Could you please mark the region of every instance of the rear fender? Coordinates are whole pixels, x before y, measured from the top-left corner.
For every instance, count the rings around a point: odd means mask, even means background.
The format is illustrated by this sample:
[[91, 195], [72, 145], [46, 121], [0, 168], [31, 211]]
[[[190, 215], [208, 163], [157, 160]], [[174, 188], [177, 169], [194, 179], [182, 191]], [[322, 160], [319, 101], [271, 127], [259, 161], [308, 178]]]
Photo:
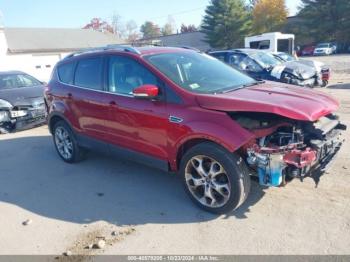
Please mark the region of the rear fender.
[[65, 104], [63, 102], [59, 101], [53, 101], [50, 105], [48, 109], [49, 113], [48, 114], [48, 124], [51, 130], [52, 127], [51, 124], [53, 118], [55, 117], [59, 117], [63, 119], [71, 128], [77, 131], [80, 131], [79, 124], [75, 119], [69, 112], [69, 110]]

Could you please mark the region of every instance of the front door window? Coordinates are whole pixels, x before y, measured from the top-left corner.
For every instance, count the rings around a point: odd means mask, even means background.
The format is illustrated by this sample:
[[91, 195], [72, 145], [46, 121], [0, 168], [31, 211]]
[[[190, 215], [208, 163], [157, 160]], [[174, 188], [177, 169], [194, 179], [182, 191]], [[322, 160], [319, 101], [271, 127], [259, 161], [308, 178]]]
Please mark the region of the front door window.
[[148, 84], [157, 85], [157, 78], [151, 73], [143, 66], [138, 63], [134, 60], [127, 57], [119, 56], [112, 56], [109, 61], [109, 90], [110, 92], [122, 95], [132, 95], [134, 89], [140, 86]]

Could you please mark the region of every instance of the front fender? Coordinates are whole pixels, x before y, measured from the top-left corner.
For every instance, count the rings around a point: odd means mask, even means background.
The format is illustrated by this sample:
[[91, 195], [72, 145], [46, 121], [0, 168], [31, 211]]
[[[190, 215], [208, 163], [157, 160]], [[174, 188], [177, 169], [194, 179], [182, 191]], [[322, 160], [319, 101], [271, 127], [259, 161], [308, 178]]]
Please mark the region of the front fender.
[[210, 140], [214, 142], [219, 144], [231, 152], [235, 151], [255, 137], [254, 135], [243, 128], [234, 122], [232, 119], [232, 125], [222, 124], [224, 125], [219, 125], [215, 123], [201, 122], [195, 122], [189, 123], [193, 133], [190, 135], [181, 138], [177, 143], [177, 145], [181, 145], [193, 139], [203, 139]]
[[[180, 149], [189, 141], [200, 139], [211, 141], [222, 146], [230, 152], [234, 152], [250, 141], [255, 138], [254, 134], [243, 128], [229, 116], [225, 113], [221, 112], [215, 112], [215, 114], [211, 116], [206, 115], [201, 118], [198, 114], [196, 119], [190, 120], [183, 125], [181, 129], [182, 133], [173, 143], [170, 150], [171, 154], [170, 159], [171, 168], [176, 168], [178, 164], [177, 161], [177, 156]], [[172, 133], [179, 131], [173, 129]]]

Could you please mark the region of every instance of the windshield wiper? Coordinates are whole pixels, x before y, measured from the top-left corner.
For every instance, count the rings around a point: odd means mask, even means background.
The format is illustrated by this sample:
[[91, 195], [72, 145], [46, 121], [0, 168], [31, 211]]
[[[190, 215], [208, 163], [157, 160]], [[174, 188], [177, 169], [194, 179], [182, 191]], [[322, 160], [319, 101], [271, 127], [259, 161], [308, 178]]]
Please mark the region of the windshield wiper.
[[259, 85], [265, 83], [265, 81], [257, 81], [249, 84], [245, 84], [240, 86], [237, 86], [237, 87], [226, 90], [224, 90], [221, 92], [218, 93], [223, 94], [228, 93], [230, 92], [245, 88], [254, 86]]

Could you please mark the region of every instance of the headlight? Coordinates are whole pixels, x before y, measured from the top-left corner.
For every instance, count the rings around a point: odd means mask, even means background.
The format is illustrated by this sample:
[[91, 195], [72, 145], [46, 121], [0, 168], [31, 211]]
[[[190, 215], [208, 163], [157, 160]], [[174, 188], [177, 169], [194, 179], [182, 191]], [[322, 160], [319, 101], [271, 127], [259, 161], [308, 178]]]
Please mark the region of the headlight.
[[0, 111], [0, 123], [3, 122], [5, 122], [10, 121], [9, 117], [8, 112], [4, 111]]
[[12, 104], [5, 100], [0, 99], [0, 108], [12, 108], [13, 107]]

